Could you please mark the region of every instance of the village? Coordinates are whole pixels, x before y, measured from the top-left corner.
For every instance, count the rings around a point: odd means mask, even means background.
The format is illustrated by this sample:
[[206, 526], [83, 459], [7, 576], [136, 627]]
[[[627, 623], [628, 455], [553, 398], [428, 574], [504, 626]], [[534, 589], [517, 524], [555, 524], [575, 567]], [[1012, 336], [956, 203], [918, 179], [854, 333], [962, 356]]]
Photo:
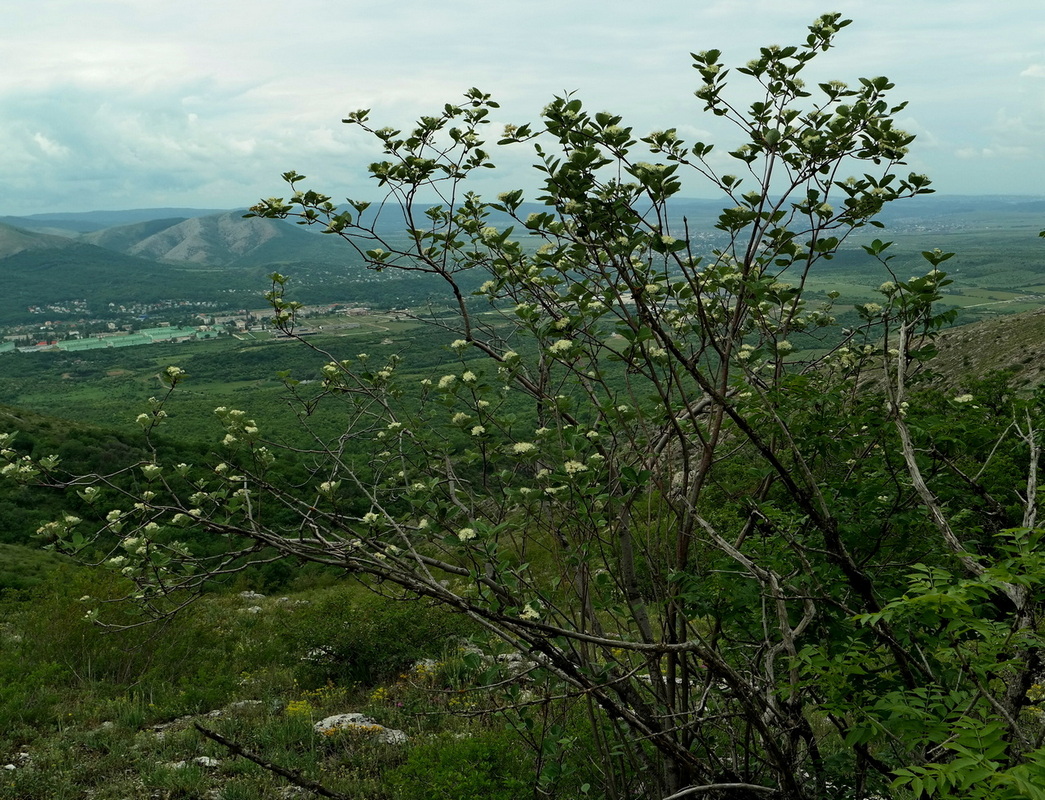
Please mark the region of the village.
[[[198, 341], [227, 336], [255, 338], [259, 336], [285, 336], [272, 325], [273, 312], [271, 308], [212, 311], [208, 307], [217, 307], [216, 303], [191, 303], [166, 301], [158, 304], [111, 307], [107, 318], [82, 318], [75, 320], [49, 319], [39, 323], [12, 326], [0, 339], [0, 354], [13, 352], [78, 351], [134, 346], [164, 342]], [[297, 314], [302, 319], [317, 317], [365, 317], [372, 313], [370, 308], [341, 302], [306, 307]], [[88, 310], [84, 300], [72, 300], [30, 308], [31, 313], [40, 313], [34, 309], [49, 310], [57, 316]], [[306, 335], [312, 331], [299, 328], [298, 335]]]

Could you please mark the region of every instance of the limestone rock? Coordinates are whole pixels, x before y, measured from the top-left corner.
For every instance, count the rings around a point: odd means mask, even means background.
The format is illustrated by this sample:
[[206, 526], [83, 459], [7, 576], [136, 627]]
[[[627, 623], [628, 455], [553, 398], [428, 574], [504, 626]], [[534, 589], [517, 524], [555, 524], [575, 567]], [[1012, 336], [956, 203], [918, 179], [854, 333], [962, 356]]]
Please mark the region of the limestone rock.
[[387, 728], [379, 724], [375, 720], [360, 713], [345, 713], [327, 717], [315, 724], [314, 728], [317, 733], [328, 735], [339, 730], [351, 731], [371, 735], [378, 743], [397, 745], [405, 744], [408, 739], [407, 735], [401, 730]]

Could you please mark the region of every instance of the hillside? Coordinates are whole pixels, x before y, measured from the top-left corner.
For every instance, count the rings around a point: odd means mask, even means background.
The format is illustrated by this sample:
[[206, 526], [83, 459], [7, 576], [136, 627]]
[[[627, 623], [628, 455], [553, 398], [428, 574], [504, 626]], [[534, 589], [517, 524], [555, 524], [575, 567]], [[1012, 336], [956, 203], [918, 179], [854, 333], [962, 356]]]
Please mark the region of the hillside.
[[6, 224], [0, 223], [0, 260], [27, 251], [41, 251], [46, 250], [57, 251], [69, 248], [74, 243], [69, 239], [59, 236], [37, 232], [33, 232]]
[[1045, 306], [1036, 310], [1001, 317], [956, 327], [946, 331], [936, 340], [939, 354], [932, 363], [932, 368], [941, 374], [946, 384], [959, 388], [971, 378], [978, 379], [998, 371], [1011, 371], [1013, 387], [1028, 391], [1045, 383]]
[[[239, 302], [256, 302], [263, 285], [263, 272], [232, 276], [186, 269], [120, 253], [80, 241], [23, 231], [0, 225], [0, 278], [4, 281], [5, 291], [0, 294], [0, 320], [8, 324], [40, 318], [47, 319], [56, 314], [70, 301], [85, 301], [86, 309], [81, 305], [75, 316], [97, 317], [106, 312], [110, 304], [145, 304], [166, 301], [208, 301], [229, 289], [243, 289], [252, 299]], [[48, 309], [46, 317], [34, 317], [32, 307]]]
[[85, 234], [82, 240], [103, 248], [129, 254], [138, 254], [133, 251], [143, 241], [185, 221], [185, 218], [176, 217], [142, 221], [107, 228]]
[[[139, 432], [132, 430], [119, 431], [37, 413], [22, 408], [0, 405], [0, 432], [14, 435], [6, 445], [20, 455], [37, 457], [54, 453], [73, 471], [113, 471], [148, 458], [145, 444]], [[40, 545], [30, 537], [37, 528], [66, 511], [83, 514], [87, 507], [75, 496], [66, 497], [48, 490], [4, 480], [0, 484], [0, 544]]]
[[213, 266], [237, 266], [276, 263], [289, 260], [320, 259], [326, 261], [342, 261], [345, 254], [338, 242], [315, 236], [296, 226], [277, 221], [254, 218], [244, 219], [242, 212], [234, 211], [220, 214], [181, 220], [156, 220], [111, 228], [85, 235], [83, 240], [130, 255], [160, 261], [189, 263]]

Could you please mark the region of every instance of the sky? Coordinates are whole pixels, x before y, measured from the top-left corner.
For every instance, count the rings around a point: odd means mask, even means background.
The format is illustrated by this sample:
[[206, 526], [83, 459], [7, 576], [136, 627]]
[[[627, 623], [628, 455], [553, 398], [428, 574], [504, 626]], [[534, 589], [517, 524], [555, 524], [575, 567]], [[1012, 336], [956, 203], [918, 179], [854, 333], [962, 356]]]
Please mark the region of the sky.
[[[326, 0], [223, 2], [216, 0], [9, 0], [0, 32], [0, 214], [166, 207], [237, 208], [287, 193], [279, 175], [291, 169], [310, 176], [309, 186], [337, 198], [380, 198], [365, 169], [380, 153], [362, 132], [340, 122], [351, 111], [369, 107], [374, 124], [405, 128], [419, 115], [436, 113], [475, 85], [502, 103], [496, 125], [532, 121], [554, 96], [574, 91], [589, 110], [617, 113], [640, 134], [675, 126], [681, 137], [728, 145], [730, 134], [701, 112], [690, 52], [719, 48], [727, 64], [743, 65], [764, 45], [800, 43], [817, 15], [836, 10], [855, 22], [839, 34], [837, 47], [819, 59], [812, 77], [821, 80], [887, 75], [896, 83], [893, 98], [910, 102], [897, 123], [916, 135], [908, 169], [929, 174], [939, 193], [1045, 195], [1045, 5], [1039, 0], [834, 0], [832, 6], [810, 0], [521, 0], [366, 1]], [[538, 186], [531, 150], [518, 146], [495, 156], [500, 168], [486, 172], [476, 188], [484, 194]], [[685, 183], [689, 196], [713, 196], [706, 185]]]

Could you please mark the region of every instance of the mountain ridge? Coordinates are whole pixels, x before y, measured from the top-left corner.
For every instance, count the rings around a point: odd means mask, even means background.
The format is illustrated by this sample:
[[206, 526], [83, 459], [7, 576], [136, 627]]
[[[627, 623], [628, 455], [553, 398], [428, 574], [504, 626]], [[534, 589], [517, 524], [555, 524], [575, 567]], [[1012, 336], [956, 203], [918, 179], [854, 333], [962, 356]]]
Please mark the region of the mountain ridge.
[[253, 255], [252, 262], [262, 263], [267, 257], [260, 251], [264, 245], [278, 238], [296, 238], [307, 234], [298, 234], [280, 222], [255, 218], [245, 219], [237, 212], [226, 212], [221, 214], [182, 219], [156, 220], [117, 226], [84, 235], [84, 240], [130, 255], [156, 260], [215, 266], [228, 266]]
[[54, 250], [63, 249], [76, 240], [52, 234], [32, 231], [0, 222], [0, 260], [25, 251], [40, 250]]

